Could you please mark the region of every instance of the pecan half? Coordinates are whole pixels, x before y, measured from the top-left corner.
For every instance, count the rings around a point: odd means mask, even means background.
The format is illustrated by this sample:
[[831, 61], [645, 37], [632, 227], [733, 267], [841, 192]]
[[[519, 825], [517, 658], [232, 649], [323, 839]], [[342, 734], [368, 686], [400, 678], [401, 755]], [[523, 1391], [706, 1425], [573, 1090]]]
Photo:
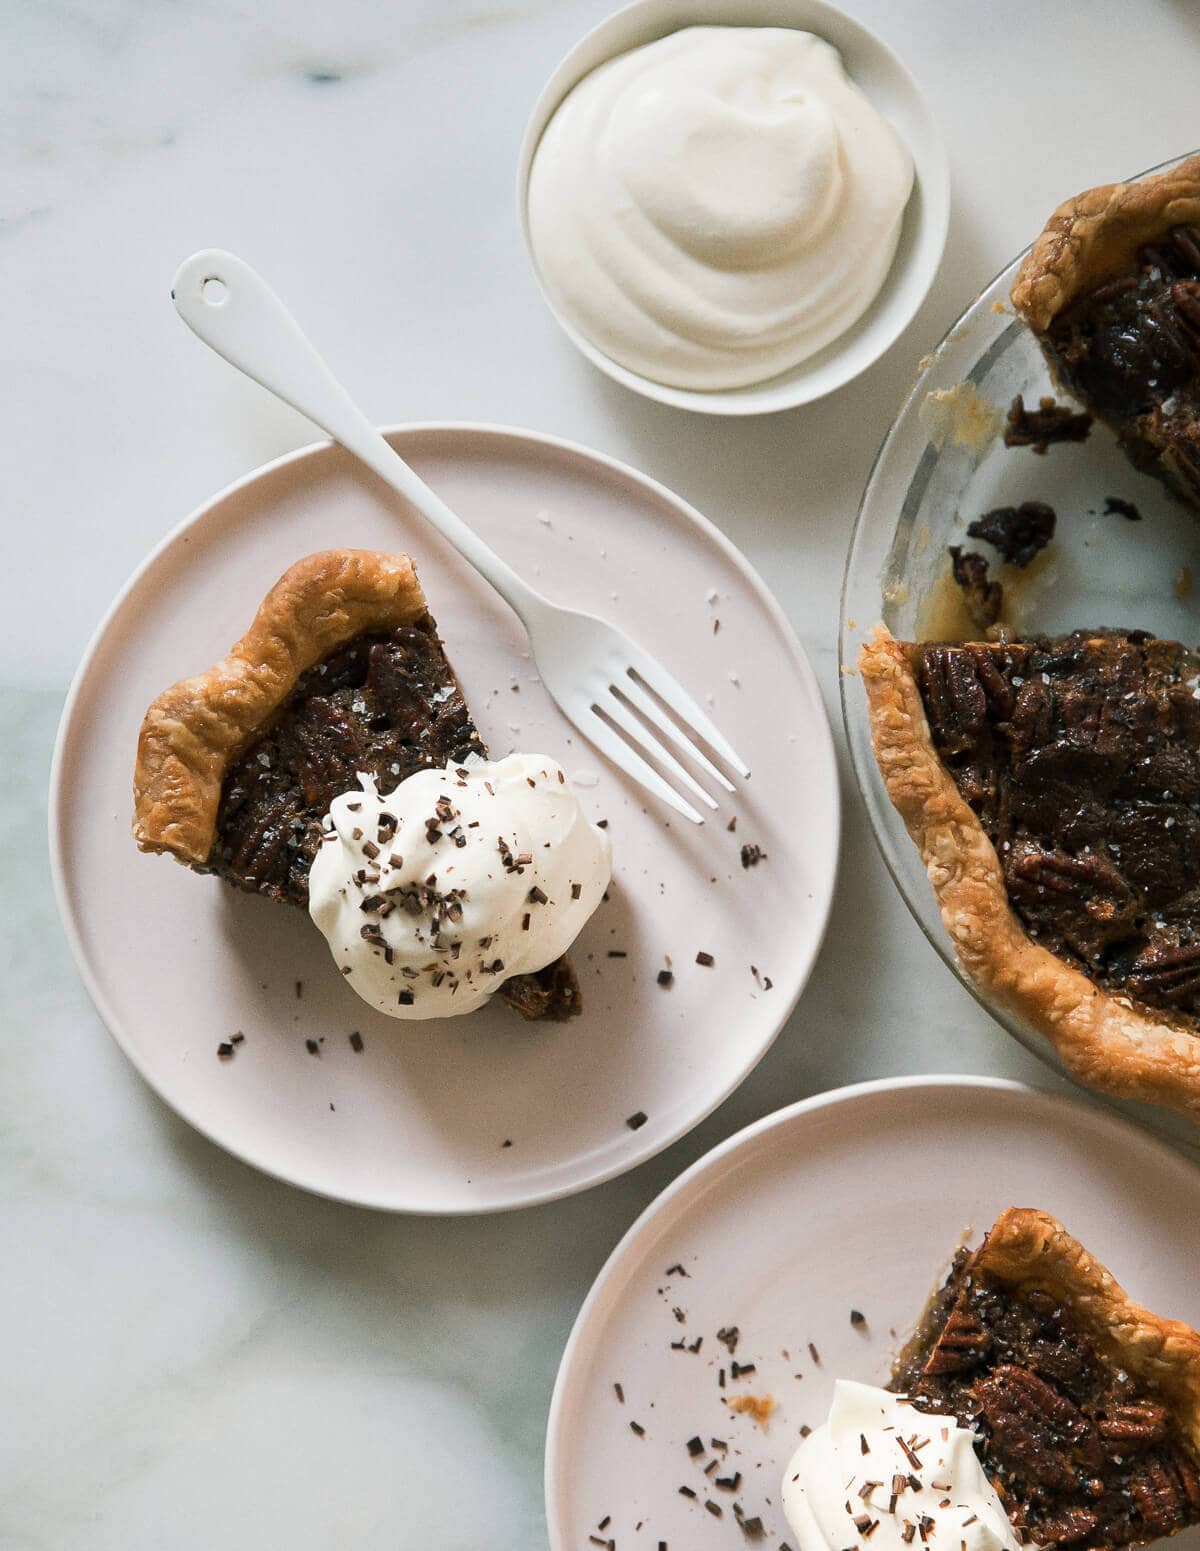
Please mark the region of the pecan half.
[[1169, 1535], [1185, 1525], [1189, 1516], [1189, 1503], [1185, 1484], [1171, 1462], [1155, 1455], [1146, 1461], [1130, 1485], [1135, 1505], [1147, 1529], [1155, 1536]]
[[1200, 995], [1200, 943], [1170, 945], [1152, 941], [1133, 962], [1127, 980], [1130, 991], [1155, 1005], [1191, 1007]]
[[1098, 1421], [1098, 1430], [1105, 1443], [1119, 1444], [1123, 1450], [1142, 1448], [1161, 1441], [1167, 1434], [1167, 1412], [1165, 1407], [1150, 1401], [1134, 1401], [1111, 1407], [1107, 1416]]
[[951, 1313], [923, 1369], [924, 1376], [933, 1376], [962, 1371], [972, 1366], [991, 1345], [991, 1336], [977, 1317], [962, 1309], [955, 1309]]
[[1025, 681], [1018, 690], [1010, 721], [1010, 736], [1015, 754], [1020, 758], [1027, 756], [1034, 748], [1042, 746], [1051, 739], [1053, 729], [1054, 691], [1039, 678]]
[[963, 753], [975, 748], [987, 722], [987, 699], [973, 659], [959, 647], [935, 646], [923, 651], [921, 659], [921, 685], [933, 736], [940, 751], [947, 754]]
[[1138, 916], [1138, 902], [1124, 879], [1108, 859], [1097, 852], [1075, 855], [1028, 840], [1015, 843], [1004, 866], [1006, 888], [1013, 903], [1027, 919], [1059, 936], [1085, 958], [1099, 960], [1109, 943], [1127, 936]]
[[1200, 333], [1200, 281], [1191, 280], [1175, 282], [1171, 288], [1171, 295], [1177, 309], [1184, 320], [1191, 328]]
[[1081, 1411], [1070, 1401], [1032, 1371], [1014, 1364], [1002, 1364], [973, 1388], [980, 1409], [991, 1430], [993, 1452], [1006, 1455], [1043, 1487], [1064, 1491], [1073, 1490], [1077, 1476], [1070, 1455], [1088, 1457], [1099, 1452], [1093, 1428]]
[[1194, 227], [1180, 226], [1172, 229], [1170, 235], [1173, 245], [1194, 274], [1200, 275], [1200, 230]]
[[1070, 1507], [1051, 1517], [1039, 1520], [1036, 1526], [1036, 1538], [1039, 1544], [1068, 1544], [1088, 1536], [1099, 1524], [1099, 1515], [1090, 1509]]

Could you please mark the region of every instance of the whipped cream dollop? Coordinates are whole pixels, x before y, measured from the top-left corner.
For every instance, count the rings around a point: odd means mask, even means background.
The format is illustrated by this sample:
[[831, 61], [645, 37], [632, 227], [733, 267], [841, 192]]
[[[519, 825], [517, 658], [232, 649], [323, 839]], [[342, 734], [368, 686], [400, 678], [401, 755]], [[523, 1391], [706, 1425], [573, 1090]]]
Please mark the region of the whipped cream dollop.
[[611, 878], [611, 848], [607, 833], [588, 822], [572, 785], [554, 759], [516, 753], [495, 763], [483, 761], [417, 772], [383, 795], [370, 776], [359, 775], [361, 789], [334, 798], [309, 878], [309, 911], [351, 985], [365, 1001], [392, 1017], [422, 1019], [463, 1014], [481, 1007], [510, 977], [542, 969], [564, 953], [601, 900]]
[[974, 1448], [975, 1435], [951, 1417], [918, 1410], [900, 1396], [862, 1383], [837, 1381], [828, 1420], [801, 1442], [785, 1472], [782, 1490], [783, 1509], [800, 1551], [836, 1551], [861, 1545], [873, 1551], [909, 1551], [924, 1544], [966, 1551], [1017, 1551], [1018, 1542], [997, 1493], [986, 1477]]
[[613, 360], [662, 384], [716, 390], [756, 383], [798, 364], [847, 331], [875, 298], [891, 266], [913, 180], [913, 159], [895, 131], [845, 73], [838, 51], [818, 37], [795, 29], [697, 26], [682, 30], [609, 60], [579, 81], [550, 119], [532, 161], [527, 204], [531, 246], [546, 290], [564, 318]]

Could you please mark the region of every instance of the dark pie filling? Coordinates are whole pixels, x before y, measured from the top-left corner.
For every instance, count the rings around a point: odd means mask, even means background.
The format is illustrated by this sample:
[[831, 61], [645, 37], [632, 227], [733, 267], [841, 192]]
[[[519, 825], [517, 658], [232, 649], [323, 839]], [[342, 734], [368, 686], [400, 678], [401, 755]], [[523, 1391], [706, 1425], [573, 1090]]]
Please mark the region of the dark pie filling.
[[937, 752], [997, 850], [1010, 903], [1032, 938], [1091, 977], [1100, 986], [1174, 1013], [1194, 1031], [1200, 1011], [1200, 655], [1142, 632], [1103, 631], [1009, 643], [921, 644], [907, 647]]
[[1019, 1536], [1041, 1545], [1100, 1548], [1144, 1543], [1200, 1522], [1200, 1467], [1160, 1393], [1101, 1355], [1082, 1326], [1059, 1300], [1036, 1288], [1010, 1285], [974, 1267], [975, 1256], [964, 1248], [896, 1367], [890, 1388], [909, 1396], [919, 1408], [951, 1415], [980, 1434], [977, 1450]]
[[1161, 478], [1191, 505], [1200, 505], [1200, 229], [1179, 226], [1164, 234], [1162, 241], [1139, 250], [1134, 273], [1109, 278], [1075, 300], [1053, 320], [1043, 340], [1061, 382], [1112, 425], [1136, 467]]
[[[226, 774], [209, 868], [240, 888], [307, 909], [309, 871], [320, 841], [323, 818], [334, 796], [355, 788], [359, 771], [371, 774], [384, 792], [422, 768], [442, 766], [487, 753], [429, 616], [387, 634], [358, 636], [304, 674], [270, 728], [241, 753]], [[568, 964], [561, 959], [535, 975], [516, 977], [505, 984], [502, 993], [525, 1017], [566, 1017], [579, 1009], [578, 986]]]

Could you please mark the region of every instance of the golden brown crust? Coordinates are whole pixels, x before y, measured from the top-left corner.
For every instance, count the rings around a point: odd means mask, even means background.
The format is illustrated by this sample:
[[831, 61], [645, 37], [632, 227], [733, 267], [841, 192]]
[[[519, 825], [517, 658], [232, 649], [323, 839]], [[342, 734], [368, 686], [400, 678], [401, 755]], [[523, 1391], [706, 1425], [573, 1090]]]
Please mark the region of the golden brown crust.
[[1106, 1268], [1053, 1217], [1039, 1210], [1013, 1207], [1002, 1213], [973, 1259], [972, 1268], [1023, 1286], [1043, 1289], [1070, 1310], [1105, 1358], [1150, 1383], [1171, 1405], [1194, 1450], [1200, 1454], [1200, 1334], [1182, 1322], [1161, 1317], [1131, 1300]]
[[1056, 315], [1083, 291], [1129, 268], [1139, 247], [1162, 236], [1170, 227], [1200, 222], [1200, 154], [1166, 172], [1134, 183], [1117, 183], [1090, 189], [1064, 202], [1056, 209], [1024, 260], [1010, 293], [1014, 306], [1032, 328], [1044, 333]]
[[1066, 1067], [1083, 1082], [1114, 1095], [1161, 1104], [1200, 1120], [1200, 1038], [1125, 997], [1101, 990], [1083, 974], [1031, 940], [1009, 904], [1000, 864], [991, 842], [935, 750], [917, 684], [902, 645], [881, 625], [860, 653], [860, 668], [866, 689], [874, 751], [888, 794], [922, 856], [944, 923], [964, 969], [988, 999], [1017, 1014], [1052, 1042]]
[[421, 619], [427, 605], [411, 560], [405, 555], [343, 549], [312, 554], [289, 568], [264, 598], [249, 629], [221, 662], [199, 675], [171, 686], [150, 705], [140, 731], [134, 781], [135, 811], [133, 833], [142, 851], [168, 852], [189, 865], [204, 865], [211, 850], [224, 775], [230, 763], [271, 719], [303, 673], [341, 644], [364, 632], [389, 630]]

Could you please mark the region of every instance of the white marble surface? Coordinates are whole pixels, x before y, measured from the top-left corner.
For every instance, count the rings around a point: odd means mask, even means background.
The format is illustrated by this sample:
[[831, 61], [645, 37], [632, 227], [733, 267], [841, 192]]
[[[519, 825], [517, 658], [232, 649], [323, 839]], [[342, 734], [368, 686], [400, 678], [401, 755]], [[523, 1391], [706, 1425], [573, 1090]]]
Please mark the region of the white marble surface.
[[1092, 0], [1015, 0], [1002, 8], [953, 0], [853, 0], [856, 13], [892, 41], [933, 96], [951, 149], [956, 194], [948, 257], [933, 295], [891, 356], [855, 385], [811, 408], [755, 424], [712, 423], [636, 401], [585, 366], [558, 335], [527, 274], [511, 200], [515, 156], [527, 108], [561, 52], [608, 9], [604, 0], [346, 0], [327, 6], [287, 0], [8, 0], [4, 13], [0, 247], [4, 260], [5, 596], [0, 759], [19, 816], [5, 847], [4, 1023], [0, 1088], [0, 1545], [7, 1551], [172, 1547], [531, 1548], [543, 1543], [540, 1470], [545, 1413], [560, 1348], [591, 1277], [634, 1214], [687, 1162], [744, 1122], [794, 1098], [865, 1075], [944, 1068], [1048, 1078], [955, 986], [897, 899], [849, 791], [841, 885], [824, 957], [790, 1025], [756, 1075], [695, 1134], [627, 1179], [560, 1205], [480, 1222], [389, 1219], [312, 1200], [230, 1161], [174, 1119], [130, 1070], [85, 1000], [52, 913], [41, 828], [47, 762], [61, 698], [81, 650], [114, 589], [168, 527], [233, 476], [310, 437], [305, 425], [203, 353], [176, 321], [166, 294], [175, 263], [204, 244], [236, 248], [269, 273], [370, 411], [381, 420], [459, 417], [531, 425], [615, 452], [676, 487], [724, 527], [769, 577], [800, 631], [834, 709], [836, 596], [848, 528], [871, 457], [920, 356], [1065, 193], [1180, 152], [1193, 144], [1200, 11], [1189, 1]]

